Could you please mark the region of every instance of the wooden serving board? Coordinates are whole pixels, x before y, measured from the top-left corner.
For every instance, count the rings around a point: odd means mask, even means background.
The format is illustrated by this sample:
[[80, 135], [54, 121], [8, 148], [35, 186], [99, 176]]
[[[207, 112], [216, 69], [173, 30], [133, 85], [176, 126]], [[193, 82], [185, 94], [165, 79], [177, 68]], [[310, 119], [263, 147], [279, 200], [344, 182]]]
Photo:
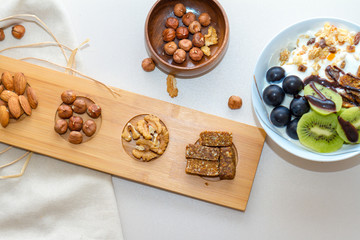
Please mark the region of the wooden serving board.
[[[32, 115], [14, 123], [10, 123], [7, 128], [0, 128], [0, 141], [21, 148], [124, 178], [177, 193], [239, 210], [245, 210], [266, 135], [262, 129], [176, 105], [122, 90], [116, 89], [120, 95], [115, 97], [103, 86], [90, 80], [73, 76], [21, 61], [2, 56], [0, 56], [0, 74], [6, 70], [11, 73], [20, 72], [24, 73], [29, 83], [37, 93], [39, 100], [39, 107], [34, 110]], [[198, 176], [188, 175], [185, 172], [186, 161], [185, 156], [185, 148], [187, 144], [196, 142], [200, 133], [205, 130], [217, 130], [233, 132], [233, 140], [238, 152], [238, 162], [235, 180], [226, 180], [214, 182], [205, 180]], [[70, 144], [54, 131], [54, 121], [57, 108], [62, 102], [60, 96], [63, 91], [68, 89], [73, 89], [81, 95], [89, 97], [102, 107], [102, 122], [101, 127], [94, 138], [79, 145]], [[149, 162], [136, 161], [126, 153], [122, 146], [121, 134], [124, 126], [131, 118], [141, 114], [153, 114], [159, 117], [165, 124], [169, 131], [170, 137], [170, 142], [164, 154], [156, 160]]]

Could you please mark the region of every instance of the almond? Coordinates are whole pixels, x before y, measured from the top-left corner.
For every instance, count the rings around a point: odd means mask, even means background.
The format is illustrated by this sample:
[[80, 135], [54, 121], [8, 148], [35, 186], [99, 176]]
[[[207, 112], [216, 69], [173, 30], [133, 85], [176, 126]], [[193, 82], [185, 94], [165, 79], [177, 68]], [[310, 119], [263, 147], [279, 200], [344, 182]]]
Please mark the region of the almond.
[[0, 106], [0, 121], [1, 125], [5, 128], [8, 125], [9, 121], [9, 113], [8, 109], [4, 106]]
[[25, 94], [24, 93], [26, 88], [27, 82], [23, 73], [18, 72], [16, 73], [15, 73], [13, 82], [14, 86], [14, 91], [19, 95]]
[[0, 85], [0, 95], [4, 89], [4, 86], [2, 85]]
[[26, 92], [28, 99], [30, 105], [32, 109], [36, 109], [38, 105], [38, 100], [34, 90], [33, 90], [29, 85], [26, 90]]
[[8, 105], [10, 113], [17, 119], [18, 118], [21, 116], [21, 109], [22, 111], [19, 101], [19, 99], [20, 98], [12, 96], [14, 97], [10, 97], [9, 102], [8, 100]]
[[26, 114], [30, 116], [32, 112], [32, 110], [27, 98], [25, 96], [21, 95], [19, 97], [19, 102], [22, 108]]
[[13, 79], [10, 73], [6, 71], [6, 72], [3, 73], [1, 79], [4, 86], [7, 90], [13, 91], [14, 89]]
[[4, 101], [0, 99], [0, 106], [6, 106], [7, 108], [7, 103]]
[[0, 97], [3, 101], [8, 102], [9, 98], [15, 96], [13, 97], [18, 97], [18, 95], [17, 94], [13, 92], [8, 90], [4, 90], [0, 95]]

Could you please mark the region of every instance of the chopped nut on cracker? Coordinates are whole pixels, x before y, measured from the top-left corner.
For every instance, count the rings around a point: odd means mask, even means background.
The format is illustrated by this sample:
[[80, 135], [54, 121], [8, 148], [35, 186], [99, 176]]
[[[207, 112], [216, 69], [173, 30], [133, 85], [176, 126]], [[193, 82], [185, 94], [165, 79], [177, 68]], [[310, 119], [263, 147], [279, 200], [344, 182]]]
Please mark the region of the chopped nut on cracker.
[[169, 74], [167, 78], [167, 92], [169, 93], [170, 97], [174, 98], [175, 97], [178, 95], [178, 90], [176, 85], [177, 83], [174, 75]]

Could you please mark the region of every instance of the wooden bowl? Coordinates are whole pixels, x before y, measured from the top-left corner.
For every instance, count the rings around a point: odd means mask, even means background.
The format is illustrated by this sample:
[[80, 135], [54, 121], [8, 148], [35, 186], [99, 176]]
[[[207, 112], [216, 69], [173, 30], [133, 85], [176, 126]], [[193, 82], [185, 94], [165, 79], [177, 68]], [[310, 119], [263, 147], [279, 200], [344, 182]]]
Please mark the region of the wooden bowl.
[[[229, 36], [229, 25], [226, 13], [219, 3], [215, 0], [158, 0], [150, 10], [145, 23], [145, 34], [146, 48], [149, 55], [155, 62], [158, 68], [168, 74], [172, 74], [178, 77], [194, 77], [206, 73], [215, 67], [221, 60], [225, 54], [227, 49]], [[188, 53], [185, 61], [181, 64], [174, 62], [172, 56], [166, 55], [163, 49], [166, 42], [163, 41], [162, 36], [163, 29], [166, 29], [165, 23], [167, 18], [174, 17], [179, 20], [179, 26], [185, 26], [180, 18], [174, 15], [174, 6], [178, 3], [182, 3], [186, 6], [187, 12], [192, 12], [196, 15], [197, 19], [201, 13], [207, 12], [211, 18], [211, 24], [207, 27], [202, 27], [201, 32], [203, 35], [207, 34], [207, 30], [211, 26], [215, 28], [218, 36], [218, 44], [210, 46], [211, 54], [209, 57], [205, 56], [198, 62], [191, 60]], [[189, 39], [192, 40], [192, 34], [189, 33]], [[178, 44], [178, 39], [173, 40]]]

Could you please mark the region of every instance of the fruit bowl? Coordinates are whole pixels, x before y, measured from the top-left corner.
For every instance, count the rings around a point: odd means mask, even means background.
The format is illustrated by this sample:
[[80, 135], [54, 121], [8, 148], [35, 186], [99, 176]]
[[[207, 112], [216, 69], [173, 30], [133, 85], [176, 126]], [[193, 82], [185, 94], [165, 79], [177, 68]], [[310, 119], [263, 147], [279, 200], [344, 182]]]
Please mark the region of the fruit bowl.
[[[271, 138], [281, 147], [288, 152], [305, 159], [316, 161], [325, 162], [337, 161], [349, 158], [360, 154], [360, 144], [344, 144], [339, 150], [329, 153], [322, 153], [316, 152], [304, 146], [297, 140], [291, 139], [286, 133], [284, 127], [280, 128], [273, 125], [270, 120], [270, 114], [271, 108], [264, 103], [262, 99], [262, 92], [268, 84], [266, 80], [266, 73], [269, 68], [278, 64], [280, 52], [286, 47], [296, 46], [296, 42], [300, 34], [306, 33], [307, 31], [321, 28], [327, 22], [333, 25], [358, 32], [360, 31], [360, 26], [345, 20], [333, 18], [316, 18], [299, 22], [285, 29], [272, 39], [266, 46], [258, 59], [254, 72], [254, 81], [252, 85], [252, 101], [255, 113], [260, 123], [270, 138]], [[290, 100], [285, 97], [284, 101], [281, 105], [289, 107]]]
[[[158, 0], [153, 6], [149, 12], [145, 24], [145, 43], [146, 49], [149, 55], [154, 61], [159, 69], [168, 74], [172, 74], [178, 77], [185, 77], [183, 78], [195, 77], [206, 73], [210, 71], [221, 61], [225, 54], [227, 49], [229, 37], [229, 23], [225, 11], [217, 0], [185, 0], [181, 1], [175, 0]], [[211, 18], [211, 24], [209, 25], [216, 29], [216, 32], [218, 36], [218, 44], [210, 46], [211, 52], [211, 56], [205, 56], [198, 62], [191, 60], [188, 55], [183, 63], [179, 64], [173, 61], [173, 57], [166, 54], [165, 55], [164, 48], [165, 43], [162, 38], [162, 34], [165, 28], [165, 22], [168, 17], [176, 17], [174, 14], [174, 7], [177, 3], [181, 3], [185, 5], [187, 12], [193, 12], [197, 17], [202, 13], [208, 13]], [[200, 30], [203, 35], [207, 33], [207, 27], [204, 27]], [[181, 18], [177, 18], [179, 21], [179, 26], [183, 26]], [[174, 40], [178, 44], [177, 39]]]

